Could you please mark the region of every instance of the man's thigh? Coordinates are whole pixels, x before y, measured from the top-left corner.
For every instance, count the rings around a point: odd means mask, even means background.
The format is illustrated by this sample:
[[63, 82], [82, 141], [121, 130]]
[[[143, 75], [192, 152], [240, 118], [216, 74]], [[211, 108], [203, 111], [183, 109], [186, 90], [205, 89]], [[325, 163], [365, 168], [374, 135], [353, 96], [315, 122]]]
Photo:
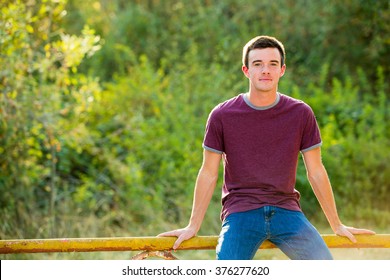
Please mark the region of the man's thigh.
[[271, 237], [268, 239], [279, 248], [291, 259], [305, 259], [316, 260], [333, 259], [331, 254], [327, 246], [316, 228], [310, 223], [302, 212], [277, 208], [273, 217], [272, 218], [270, 227], [271, 229]]
[[230, 214], [223, 223], [216, 250], [218, 260], [248, 260], [253, 258], [258, 248], [265, 238], [264, 222], [264, 218], [261, 210], [258, 209], [254, 210]]

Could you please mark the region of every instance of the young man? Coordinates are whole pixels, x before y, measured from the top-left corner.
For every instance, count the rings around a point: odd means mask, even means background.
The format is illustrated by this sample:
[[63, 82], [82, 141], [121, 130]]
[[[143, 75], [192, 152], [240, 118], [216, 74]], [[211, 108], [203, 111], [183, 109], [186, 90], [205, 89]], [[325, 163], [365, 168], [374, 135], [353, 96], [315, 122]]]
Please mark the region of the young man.
[[302, 153], [309, 181], [333, 231], [338, 235], [348, 237], [353, 242], [357, 242], [353, 234], [374, 234], [373, 231], [344, 226], [338, 216], [331, 186], [325, 169], [322, 163], [320, 147], [322, 143], [316, 119], [310, 107], [305, 103], [277, 92], [279, 79], [284, 75], [286, 69], [284, 45], [276, 39], [268, 36], [260, 36], [248, 41], [243, 50], [243, 62], [242, 71], [249, 80], [249, 92], [239, 95], [216, 106], [210, 114], [207, 123], [203, 146], [203, 162], [196, 181], [191, 218], [187, 227], [160, 234], [159, 236], [174, 236], [178, 237], [173, 247], [174, 250], [184, 241], [196, 235], [200, 227], [216, 185], [220, 160], [224, 161], [224, 182], [222, 192], [222, 205], [221, 218], [223, 222], [217, 248], [217, 259], [252, 259], [263, 240], [269, 240], [282, 250], [290, 259], [332, 259], [330, 252], [320, 235], [302, 213], [299, 202], [300, 194], [295, 188], [296, 174], [299, 153]]

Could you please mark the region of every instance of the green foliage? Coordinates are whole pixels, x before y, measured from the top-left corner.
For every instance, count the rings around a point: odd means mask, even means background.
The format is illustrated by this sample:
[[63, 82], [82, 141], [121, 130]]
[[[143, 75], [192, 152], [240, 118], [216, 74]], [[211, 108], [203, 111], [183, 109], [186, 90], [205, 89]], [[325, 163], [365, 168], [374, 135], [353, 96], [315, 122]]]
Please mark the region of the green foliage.
[[[363, 209], [370, 209], [375, 208], [385, 213], [389, 211], [388, 201], [390, 192], [390, 186], [388, 182], [388, 175], [390, 171], [390, 166], [387, 162], [390, 155], [389, 147], [390, 143], [389, 110], [389, 100], [386, 96], [384, 79], [382, 69], [378, 66], [377, 77], [378, 84], [374, 85], [375, 92], [372, 93], [359, 86], [359, 81], [354, 83], [349, 79], [342, 81], [333, 78], [330, 93], [319, 84], [310, 84], [306, 92], [295, 89], [293, 95], [306, 101], [316, 113], [318, 122], [321, 128], [323, 143], [323, 153], [324, 161], [331, 179], [338, 203], [344, 206], [340, 209], [349, 216], [359, 219]], [[310, 187], [307, 182], [302, 168], [298, 181], [304, 186], [304, 195], [308, 196], [310, 203], [315, 202], [309, 191]], [[326, 79], [328, 68], [324, 67], [322, 77]], [[309, 211], [316, 210], [309, 205], [305, 204]], [[366, 80], [365, 76], [361, 76], [362, 85]]]
[[[2, 69], [0, 80], [1, 132], [0, 189], [3, 194], [0, 199], [1, 213], [12, 213], [10, 223], [21, 236], [32, 234], [24, 231], [29, 227], [34, 233], [37, 229], [33, 222], [35, 213], [56, 217], [55, 210], [56, 201], [63, 195], [63, 189], [74, 174], [60, 174], [62, 162], [60, 163], [61, 149], [69, 144], [67, 139], [79, 126], [83, 127], [83, 114], [87, 114], [89, 104], [99, 86], [94, 80], [77, 73], [77, 68], [84, 56], [92, 55], [97, 49], [98, 37], [94, 35], [92, 30], [85, 28], [81, 37], [67, 35], [58, 28], [64, 11], [64, 1], [48, 2], [44, 4], [28, 6], [19, 1], [1, 7], [1, 25], [5, 27], [1, 35], [2, 47], [1, 64], [8, 66]], [[47, 230], [54, 230], [55, 226], [52, 222]]]
[[[156, 233], [167, 229], [168, 224], [185, 224], [190, 214], [194, 181], [201, 163], [204, 126], [209, 112], [218, 103], [248, 89], [247, 82], [240, 69], [241, 47], [248, 39], [259, 34], [268, 34], [281, 38], [287, 49], [287, 72], [281, 83], [280, 92], [305, 100], [314, 110], [321, 128], [323, 143], [323, 158], [332, 182], [341, 215], [351, 220], [374, 220], [377, 225], [386, 226], [390, 220], [388, 200], [390, 196], [389, 131], [389, 5], [388, 1], [289, 1], [128, 1], [83, 1], [0, 1], [0, 63], [7, 66], [0, 70], [0, 198], [0, 238], [23, 238], [97, 235], [142, 234], [141, 227]], [[302, 194], [302, 205], [308, 216], [323, 219], [301, 163], [298, 170], [297, 187]], [[201, 234], [217, 234], [219, 226], [220, 193], [214, 195]]]

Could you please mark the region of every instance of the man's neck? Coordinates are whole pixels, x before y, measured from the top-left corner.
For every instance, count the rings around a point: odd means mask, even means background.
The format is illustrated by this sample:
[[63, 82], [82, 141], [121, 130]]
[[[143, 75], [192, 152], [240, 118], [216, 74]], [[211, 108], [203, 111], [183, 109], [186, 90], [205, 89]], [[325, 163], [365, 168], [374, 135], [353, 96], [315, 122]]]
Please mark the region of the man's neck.
[[247, 96], [249, 101], [255, 106], [259, 107], [263, 107], [268, 106], [272, 104], [276, 101], [277, 97], [277, 92], [258, 92], [248, 91], [250, 92], [246, 93]]

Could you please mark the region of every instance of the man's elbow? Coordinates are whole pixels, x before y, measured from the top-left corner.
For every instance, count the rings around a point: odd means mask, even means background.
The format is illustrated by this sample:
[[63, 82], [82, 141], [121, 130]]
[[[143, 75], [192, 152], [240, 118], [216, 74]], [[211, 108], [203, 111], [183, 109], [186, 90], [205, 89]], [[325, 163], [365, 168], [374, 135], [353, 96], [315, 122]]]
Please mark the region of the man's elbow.
[[320, 182], [327, 179], [327, 173], [325, 168], [321, 163], [321, 165], [314, 169], [310, 170], [307, 171], [307, 177], [309, 181], [312, 185]]

